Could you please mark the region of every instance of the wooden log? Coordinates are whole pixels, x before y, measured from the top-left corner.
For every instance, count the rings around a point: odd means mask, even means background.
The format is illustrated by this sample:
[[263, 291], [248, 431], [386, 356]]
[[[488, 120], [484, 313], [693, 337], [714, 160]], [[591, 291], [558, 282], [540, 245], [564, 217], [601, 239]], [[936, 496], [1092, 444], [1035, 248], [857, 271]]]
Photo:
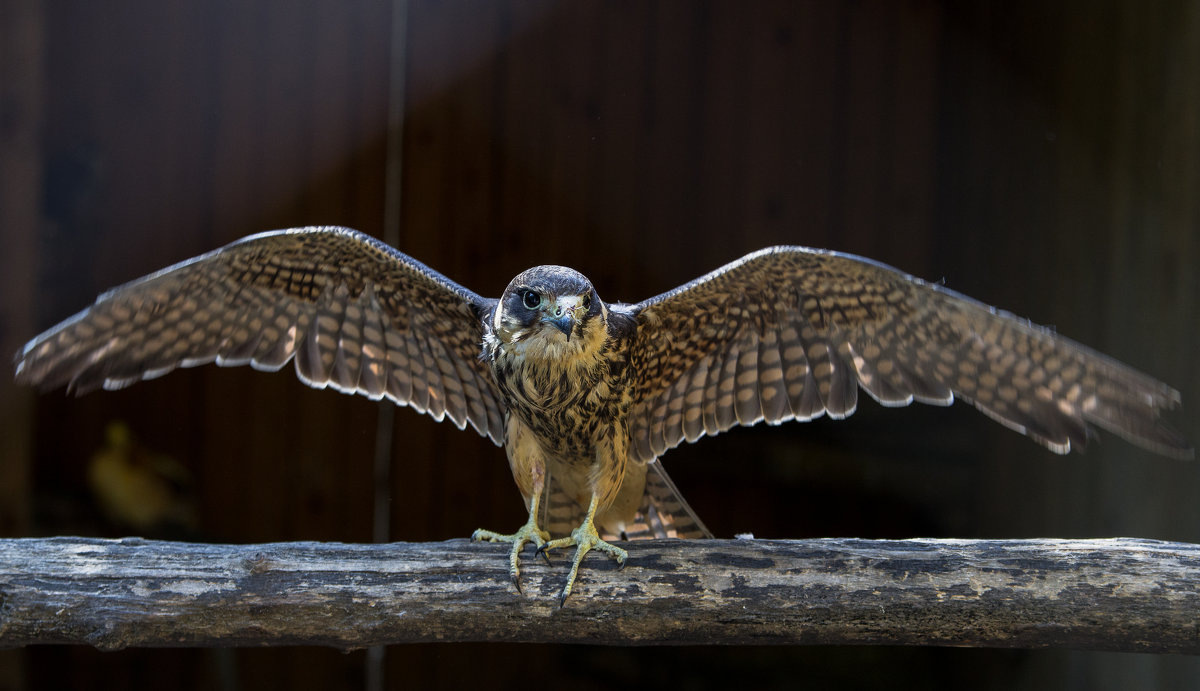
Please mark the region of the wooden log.
[[310, 543], [223, 545], [63, 537], [0, 540], [0, 647], [73, 643], [109, 650], [133, 646], [244, 646], [312, 644], [351, 649], [373, 645], [433, 641], [506, 641], [620, 644], [885, 644], [1025, 648], [1055, 647], [1123, 651], [1200, 653], [1200, 545], [1133, 539], [1065, 540], [865, 540], [861, 539], [654, 541], [631, 544], [628, 567], [620, 569], [608, 558], [589, 554], [574, 592], [560, 609], [557, 596], [567, 571], [567, 556], [556, 555], [552, 566], [523, 554], [520, 593], [508, 578], [506, 546], [468, 542], [368, 544]]

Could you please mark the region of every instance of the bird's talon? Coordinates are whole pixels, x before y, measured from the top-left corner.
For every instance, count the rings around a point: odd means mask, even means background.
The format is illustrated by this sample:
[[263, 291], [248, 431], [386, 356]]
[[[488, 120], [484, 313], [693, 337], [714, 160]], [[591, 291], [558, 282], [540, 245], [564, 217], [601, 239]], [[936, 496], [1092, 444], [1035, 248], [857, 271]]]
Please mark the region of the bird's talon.
[[573, 546], [577, 547], [566, 583], [560, 596], [559, 607], [561, 608], [572, 591], [582, 562], [588, 552], [594, 550], [606, 553], [617, 561], [621, 569], [627, 561], [628, 553], [623, 549], [604, 541], [596, 530], [593, 519], [597, 501], [594, 497], [588, 515], [583, 524], [573, 530], [570, 536], [550, 541], [544, 546], [544, 550]]
[[510, 553], [510, 577], [519, 594], [523, 594], [523, 590], [520, 584], [519, 567], [519, 556], [525, 544], [532, 542], [540, 552], [547, 543], [549, 536], [547, 532], [538, 528], [532, 514], [530, 518], [522, 527], [512, 534], [502, 534], [491, 531], [480, 529], [473, 532], [472, 541], [507, 542], [513, 544]]

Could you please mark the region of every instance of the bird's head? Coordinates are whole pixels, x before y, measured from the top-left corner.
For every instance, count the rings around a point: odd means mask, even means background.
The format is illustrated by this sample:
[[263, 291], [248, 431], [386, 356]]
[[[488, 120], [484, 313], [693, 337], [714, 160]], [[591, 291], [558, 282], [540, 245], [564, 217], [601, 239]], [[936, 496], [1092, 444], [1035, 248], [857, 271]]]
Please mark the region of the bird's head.
[[520, 273], [506, 288], [497, 307], [493, 327], [496, 337], [506, 346], [537, 350], [540, 355], [551, 357], [573, 355], [588, 351], [604, 339], [606, 310], [589, 280], [577, 271], [563, 266], [539, 266]]

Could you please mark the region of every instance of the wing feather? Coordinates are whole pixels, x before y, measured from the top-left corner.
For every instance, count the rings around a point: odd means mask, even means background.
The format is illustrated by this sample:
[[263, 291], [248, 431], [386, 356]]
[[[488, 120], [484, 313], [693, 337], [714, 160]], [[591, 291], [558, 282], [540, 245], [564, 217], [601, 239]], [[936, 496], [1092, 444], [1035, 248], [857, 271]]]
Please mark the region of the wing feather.
[[[836, 341], [825, 344], [826, 356], [830, 367], [829, 382], [829, 392], [825, 396], [825, 408], [832, 419], [843, 419], [853, 414], [857, 408], [858, 383], [848, 358], [849, 349], [843, 339], [845, 334], [835, 334]], [[820, 384], [817, 391], [824, 391], [824, 387]]]
[[668, 293], [626, 308], [636, 321], [631, 357], [636, 388], [630, 422], [635, 458], [646, 463], [685, 440], [760, 421], [808, 420], [823, 414], [839, 419], [855, 412], [859, 387], [884, 405], [901, 406], [915, 401], [949, 406], [957, 395], [996, 420], [1059, 453], [1086, 445], [1092, 423], [1153, 451], [1172, 456], [1191, 456], [1191, 444], [1161, 419], [1164, 412], [1179, 406], [1179, 392], [1102, 354], [1014, 316], [868, 259], [801, 247], [778, 247], [757, 252]]
[[706, 382], [708, 377], [708, 358], [702, 358], [692, 370], [691, 376], [680, 380], [688, 382], [688, 386], [682, 397], [683, 427], [682, 432], [686, 441], [693, 442], [705, 434], [704, 419]]
[[365, 302], [362, 312], [360, 349], [362, 361], [360, 368], [358, 390], [373, 400], [378, 400], [384, 396], [386, 392], [389, 370], [387, 347], [384, 335], [388, 328], [382, 318], [382, 312], [373, 285], [364, 290]]
[[758, 344], [752, 341], [741, 343], [736, 360], [736, 370], [733, 381], [734, 413], [739, 425], [752, 425], [763, 419], [762, 405], [758, 385], [759, 372], [758, 353]]
[[[714, 435], [722, 431], [717, 418], [717, 414], [720, 404], [718, 391], [724, 359], [724, 351], [713, 351], [700, 359], [708, 371], [704, 392], [704, 405], [702, 413], [702, 420], [707, 435]], [[637, 413], [635, 409], [631, 429], [637, 430]]]
[[761, 401], [763, 418], [769, 422], [778, 422], [792, 418], [786, 392], [780, 344], [778, 325], [768, 326], [760, 340], [758, 358], [759, 366], [758, 377], [759, 393]]
[[277, 370], [292, 360], [299, 378], [311, 386], [389, 399], [465, 427], [468, 423], [497, 443], [503, 440], [503, 403], [480, 352], [483, 332], [482, 316], [493, 304], [409, 257], [361, 233], [346, 228], [316, 227], [262, 233], [101, 294], [94, 305], [30, 341], [16, 357], [17, 381], [51, 388], [64, 385], [79, 394], [98, 388], [118, 388], [186, 366], [215, 362], [223, 367], [247, 364], [262, 370]]

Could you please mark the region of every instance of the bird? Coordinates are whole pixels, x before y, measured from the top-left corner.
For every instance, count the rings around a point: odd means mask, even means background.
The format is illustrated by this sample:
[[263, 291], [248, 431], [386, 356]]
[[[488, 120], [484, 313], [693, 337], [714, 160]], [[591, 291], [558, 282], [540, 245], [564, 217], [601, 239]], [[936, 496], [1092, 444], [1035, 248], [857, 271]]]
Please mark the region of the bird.
[[115, 527], [136, 529], [142, 534], [159, 535], [193, 531], [196, 524], [192, 475], [185, 466], [171, 456], [154, 451], [143, 444], [124, 421], [112, 420], [105, 426], [103, 446], [96, 450], [89, 459], [87, 476], [89, 489], [105, 518]]
[[508, 543], [509, 575], [520, 592], [519, 556], [527, 544], [543, 557], [552, 550], [576, 548], [558, 605], [570, 596], [586, 553], [597, 550], [624, 566], [629, 552], [613, 542], [643, 538], [712, 536], [661, 467], [660, 457], [671, 448], [742, 425], [847, 417], [856, 410], [860, 389], [885, 407], [968, 401], [985, 414], [1058, 454], [1084, 447], [1098, 426], [1156, 454], [1192, 457], [1191, 443], [1162, 418], [1180, 405], [1179, 391], [1051, 330], [873, 260], [834, 251], [787, 245], [758, 250], [663, 294], [636, 303], [604, 302], [589, 279], [567, 266], [537, 266], [515, 276], [498, 298], [485, 298], [381, 241], [346, 227], [306, 227], [259, 233], [105, 292], [93, 305], [29, 341], [15, 356], [16, 381], [81, 394], [98, 388], [116, 389], [181, 368], [210, 363], [277, 371], [291, 361], [304, 384], [390, 401], [476, 431], [503, 448], [529, 517], [513, 534], [476, 530], [474, 540]]

